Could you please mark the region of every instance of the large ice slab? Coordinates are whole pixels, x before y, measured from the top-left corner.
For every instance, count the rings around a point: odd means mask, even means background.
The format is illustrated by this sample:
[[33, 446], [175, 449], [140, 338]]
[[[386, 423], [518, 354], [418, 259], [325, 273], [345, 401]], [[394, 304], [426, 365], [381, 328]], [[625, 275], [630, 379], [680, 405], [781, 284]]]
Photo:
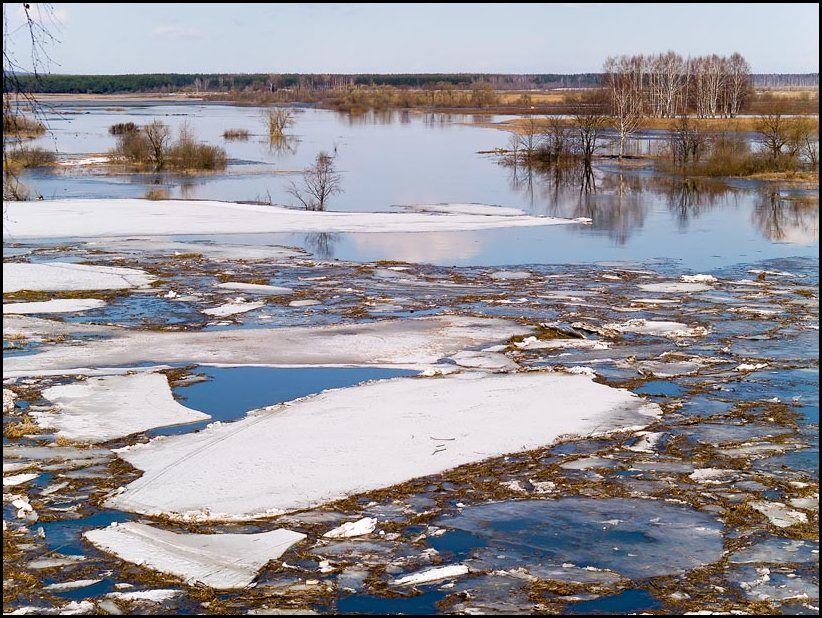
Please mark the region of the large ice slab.
[[39, 425], [57, 429], [58, 436], [72, 440], [95, 443], [102, 442], [159, 427], [208, 420], [210, 416], [183, 406], [174, 400], [166, 376], [153, 373], [142, 373], [128, 375], [91, 378], [78, 382], [46, 388], [42, 396], [57, 406], [54, 411], [32, 410], [31, 415]]
[[15, 239], [34, 238], [202, 234], [306, 232], [400, 232], [473, 230], [506, 227], [541, 226], [581, 222], [571, 219], [505, 214], [478, 214], [468, 211], [445, 214], [408, 212], [398, 213], [313, 212], [278, 207], [211, 201], [116, 199], [66, 199], [32, 202], [15, 202], [7, 204], [8, 216], [4, 224], [4, 235]]
[[77, 264], [65, 262], [33, 263], [11, 263], [3, 262], [3, 294], [24, 290], [41, 291], [61, 291], [125, 289], [147, 285], [155, 278], [141, 270], [117, 267]]
[[106, 500], [111, 508], [184, 519], [246, 519], [307, 508], [354, 494], [388, 486], [504, 454], [541, 447], [564, 435], [585, 435], [645, 426], [660, 409], [627, 391], [596, 383], [586, 376], [547, 372], [531, 372], [512, 374], [474, 373], [432, 378], [398, 378], [338, 390], [257, 411], [239, 422], [214, 426], [198, 433], [159, 439], [117, 451], [120, 456], [146, 474]]
[[105, 301], [98, 299], [53, 299], [48, 301], [34, 302], [24, 302], [3, 304], [3, 314], [24, 314], [61, 313], [68, 313], [81, 312], [99, 308], [105, 305]]
[[4, 377], [38, 375], [48, 371], [86, 368], [93, 359], [94, 367], [115, 367], [149, 362], [164, 363], [178, 362], [203, 364], [304, 366], [315, 365], [367, 365], [425, 367], [464, 349], [503, 342], [512, 336], [529, 334], [532, 330], [509, 320], [458, 316], [433, 316], [419, 319], [388, 320], [364, 324], [321, 327], [291, 327], [271, 329], [189, 332], [167, 332], [126, 330], [112, 331], [107, 339], [90, 340], [84, 346], [56, 346], [37, 354], [5, 358], [3, 365]]
[[136, 522], [114, 523], [107, 528], [88, 531], [84, 533], [85, 538], [102, 550], [114, 554], [124, 560], [182, 578], [189, 584], [201, 584], [217, 589], [243, 588], [252, 584], [258, 572], [268, 561], [279, 558], [289, 547], [305, 538], [304, 534], [284, 529], [255, 534], [180, 534]]

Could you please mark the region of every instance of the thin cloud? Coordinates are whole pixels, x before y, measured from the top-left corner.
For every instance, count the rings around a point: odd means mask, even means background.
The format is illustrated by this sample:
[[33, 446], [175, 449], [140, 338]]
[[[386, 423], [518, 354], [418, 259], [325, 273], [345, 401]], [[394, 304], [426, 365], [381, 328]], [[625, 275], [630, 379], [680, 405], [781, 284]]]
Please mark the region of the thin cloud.
[[151, 33], [151, 38], [174, 39], [192, 39], [201, 38], [205, 36], [203, 32], [196, 28], [170, 25], [156, 26]]

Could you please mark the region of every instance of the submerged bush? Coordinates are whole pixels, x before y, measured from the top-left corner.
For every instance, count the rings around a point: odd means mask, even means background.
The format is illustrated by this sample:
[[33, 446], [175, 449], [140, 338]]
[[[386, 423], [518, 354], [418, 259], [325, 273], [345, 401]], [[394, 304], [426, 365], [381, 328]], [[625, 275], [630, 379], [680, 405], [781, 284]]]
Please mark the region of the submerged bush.
[[250, 132], [246, 129], [226, 129], [223, 134], [224, 139], [229, 140], [246, 140], [250, 137]]
[[112, 135], [120, 135], [128, 133], [136, 132], [138, 130], [138, 126], [132, 122], [128, 122], [124, 123], [119, 123], [109, 126], [109, 133]]
[[227, 160], [225, 150], [220, 147], [197, 142], [193, 133], [187, 125], [183, 125], [180, 130], [177, 141], [169, 147], [167, 156], [170, 167], [182, 170], [216, 170], [225, 168]]
[[224, 169], [227, 163], [227, 157], [224, 149], [197, 141], [189, 127], [185, 125], [181, 128], [176, 141], [171, 141], [169, 127], [158, 121], [155, 121], [137, 130], [119, 134], [112, 154], [133, 164], [141, 166], [151, 166], [157, 171], [168, 169], [183, 171], [196, 170], [217, 170]]

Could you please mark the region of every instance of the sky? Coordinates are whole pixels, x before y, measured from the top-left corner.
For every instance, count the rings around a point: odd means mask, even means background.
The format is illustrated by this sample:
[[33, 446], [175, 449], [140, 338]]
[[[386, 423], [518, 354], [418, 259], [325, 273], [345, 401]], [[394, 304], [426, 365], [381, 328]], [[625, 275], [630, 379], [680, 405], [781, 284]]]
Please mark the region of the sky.
[[[686, 55], [743, 53], [755, 72], [819, 72], [819, 4], [610, 4], [588, 3], [495, 4], [379, 4], [315, 3], [289, 4], [105, 4], [54, 3], [41, 20], [56, 39], [47, 46], [50, 72], [81, 74], [203, 72], [423, 73], [428, 72], [565, 73], [598, 72], [605, 56], [626, 53], [651, 53], [673, 50]], [[22, 4], [3, 3], [9, 40], [22, 65], [26, 63], [26, 34], [21, 28]]]

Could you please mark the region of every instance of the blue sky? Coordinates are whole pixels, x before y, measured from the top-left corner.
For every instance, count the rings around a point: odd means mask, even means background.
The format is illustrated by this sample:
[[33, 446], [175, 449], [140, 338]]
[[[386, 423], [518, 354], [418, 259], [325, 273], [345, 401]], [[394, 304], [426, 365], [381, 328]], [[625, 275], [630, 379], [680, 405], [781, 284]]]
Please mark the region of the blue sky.
[[[560, 73], [598, 71], [604, 58], [610, 54], [675, 50], [684, 55], [742, 52], [756, 72], [819, 72], [819, 4], [590, 4], [578, 3], [435, 5], [316, 4], [89, 4], [55, 3], [50, 25], [58, 40], [49, 47], [52, 72], [79, 73], [196, 72], [451, 72]], [[4, 12], [12, 29], [20, 18], [20, 4], [4, 4]], [[11, 38], [14, 45], [25, 44], [20, 31]]]

